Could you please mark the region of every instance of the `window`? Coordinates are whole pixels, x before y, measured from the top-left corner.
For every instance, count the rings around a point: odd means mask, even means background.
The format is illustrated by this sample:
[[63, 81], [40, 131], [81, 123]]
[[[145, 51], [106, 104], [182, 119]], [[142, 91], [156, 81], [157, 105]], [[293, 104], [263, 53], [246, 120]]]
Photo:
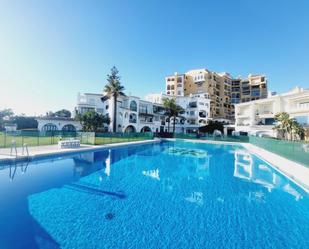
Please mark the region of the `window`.
[[197, 106], [197, 102], [190, 102], [189, 105], [190, 108], [196, 108]]
[[132, 100], [134, 101], [131, 101], [130, 106], [130, 110], [133, 111], [137, 111], [137, 105], [136, 101]]
[[43, 131], [54, 131], [58, 130], [57, 126], [55, 124], [49, 123], [47, 124], [45, 124], [42, 128]]
[[109, 105], [106, 105], [105, 108], [107, 111], [109, 109]]
[[129, 117], [129, 122], [132, 123], [136, 123], [137, 122], [136, 115], [137, 114], [131, 113]]
[[302, 102], [304, 103], [300, 103], [299, 106], [301, 108], [309, 108], [309, 102]]

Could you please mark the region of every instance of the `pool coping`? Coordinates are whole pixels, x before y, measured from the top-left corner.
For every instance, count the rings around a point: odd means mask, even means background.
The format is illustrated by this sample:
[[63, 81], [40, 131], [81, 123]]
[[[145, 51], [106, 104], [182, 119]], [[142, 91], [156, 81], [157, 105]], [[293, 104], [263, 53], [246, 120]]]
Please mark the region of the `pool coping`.
[[309, 193], [309, 168], [301, 164], [283, 157], [274, 153], [268, 151], [253, 144], [248, 143], [243, 145], [249, 152], [255, 155], [261, 159], [267, 162], [273, 168], [278, 171], [290, 180], [296, 184], [306, 192]]
[[168, 138], [164, 141], [175, 141], [180, 140], [198, 143], [216, 144], [235, 145], [241, 145], [251, 153], [268, 163], [270, 166], [286, 177], [297, 185], [306, 192], [309, 193], [309, 168], [308, 168], [301, 164], [288, 159], [274, 153], [266, 150], [255, 145], [248, 143], [239, 142], [217, 141], [202, 140], [188, 139], [178, 139]]
[[[161, 142], [161, 140], [157, 139], [153, 139], [151, 140], [137, 141], [118, 143], [111, 144], [97, 145], [87, 145], [87, 147], [74, 148], [70, 149], [58, 149], [42, 151], [32, 152], [29, 156], [25, 155], [18, 155], [17, 157], [9, 156], [0, 158], [0, 163], [10, 163], [19, 162], [27, 160], [31, 160], [43, 158], [49, 156], [63, 156], [65, 155], [78, 153], [85, 152], [89, 152], [107, 149], [110, 149], [120, 147], [124, 147], [132, 145], [138, 145], [156, 143]], [[31, 147], [28, 148], [31, 149]]]

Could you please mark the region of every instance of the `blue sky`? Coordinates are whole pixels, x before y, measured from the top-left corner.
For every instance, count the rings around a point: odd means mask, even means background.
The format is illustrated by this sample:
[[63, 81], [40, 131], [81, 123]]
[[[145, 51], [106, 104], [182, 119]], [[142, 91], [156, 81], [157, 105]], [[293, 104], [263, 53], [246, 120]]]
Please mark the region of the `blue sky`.
[[101, 92], [106, 82], [106, 75], [114, 64], [118, 67], [127, 93], [142, 97], [151, 92], [161, 92], [164, 88], [164, 77], [175, 72], [183, 72], [196, 68], [205, 68], [220, 72], [230, 72], [233, 76], [261, 73], [265, 73], [268, 77], [270, 90], [281, 92], [287, 91], [294, 86], [309, 87], [309, 0], [234, 0], [200, 1], [118, 0], [64, 0], [19, 0], [0, 0], [0, 109], [11, 106], [16, 113], [39, 114], [62, 108], [73, 109], [76, 102], [77, 92]]

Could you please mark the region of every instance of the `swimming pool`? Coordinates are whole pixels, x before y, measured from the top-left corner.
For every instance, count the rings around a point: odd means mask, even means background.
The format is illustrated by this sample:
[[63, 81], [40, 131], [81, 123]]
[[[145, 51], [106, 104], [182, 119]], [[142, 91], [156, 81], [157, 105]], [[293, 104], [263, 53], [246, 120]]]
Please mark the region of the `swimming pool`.
[[0, 248], [84, 248], [88, 249], [97, 248], [309, 248], [309, 194], [279, 173], [262, 160], [251, 154], [241, 146], [198, 143], [175, 141], [118, 148], [58, 157], [48, 157], [33, 161], [9, 165], [0, 165]]

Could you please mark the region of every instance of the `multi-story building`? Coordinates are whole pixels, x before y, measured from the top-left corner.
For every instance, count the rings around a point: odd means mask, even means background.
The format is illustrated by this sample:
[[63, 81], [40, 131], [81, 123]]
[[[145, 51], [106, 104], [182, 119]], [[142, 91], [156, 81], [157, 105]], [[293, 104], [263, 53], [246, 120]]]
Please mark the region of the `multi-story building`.
[[283, 94], [271, 96], [265, 99], [261, 99], [235, 105], [235, 130], [240, 131], [247, 132], [251, 134], [261, 133], [262, 134], [266, 134], [272, 136], [277, 136], [273, 130], [275, 119], [274, 121], [274, 116], [278, 113], [283, 112], [287, 112], [291, 118], [294, 118], [301, 124], [309, 127], [309, 89], [304, 89], [296, 87], [289, 92]]
[[248, 78], [244, 79], [239, 78], [237, 79], [233, 79], [232, 81], [231, 96], [231, 103], [234, 104], [242, 103], [255, 100], [266, 98], [268, 93], [267, 90], [267, 80], [265, 76], [266, 75], [249, 75]]
[[210, 118], [221, 121], [229, 122], [234, 120], [234, 104], [240, 103], [267, 97], [267, 81], [265, 75], [250, 75], [245, 79], [234, 79], [229, 73], [220, 73], [212, 72], [206, 69], [197, 69], [195, 70], [191, 70], [183, 74], [176, 73], [165, 78], [166, 87], [165, 91], [167, 95], [174, 96], [188, 96], [191, 94], [208, 93], [210, 100]]
[[[189, 96], [180, 96], [176, 97], [176, 103], [186, 111], [174, 120], [172, 119], [168, 125], [168, 117], [165, 114], [165, 110], [162, 103], [164, 98], [172, 98], [173, 96], [162, 94], [151, 94], [146, 97], [146, 101], [134, 96], [119, 96], [117, 100], [117, 126], [117, 132], [157, 132], [168, 131], [168, 127], [169, 125], [171, 130], [175, 121], [175, 131], [187, 133], [192, 132], [196, 132], [199, 127], [206, 124], [209, 117], [210, 109], [210, 100], [208, 94], [202, 93], [198, 94], [192, 94]], [[96, 111], [111, 118], [111, 122], [106, 129], [112, 131], [113, 126], [114, 104], [111, 99], [106, 99], [102, 101], [102, 94], [87, 94], [78, 94], [78, 98], [76, 112], [80, 113], [84, 113], [91, 110]]]
[[95, 111], [101, 114], [104, 114], [104, 109], [105, 111], [106, 105], [102, 102], [101, 97], [102, 99], [102, 94], [86, 93], [83, 94], [79, 93], [78, 94], [77, 99], [77, 103], [76, 112], [83, 114], [84, 113], [88, 111]]
[[[119, 96], [117, 100], [117, 116], [116, 118], [117, 122], [116, 126], [117, 128], [117, 132], [153, 132], [166, 131], [167, 129], [166, 118], [164, 114], [164, 109], [162, 105], [157, 103], [152, 103], [148, 101], [141, 100], [140, 98], [133, 96]], [[107, 115], [111, 118], [111, 122], [106, 129], [111, 132], [113, 128], [113, 116], [114, 104], [112, 99], [108, 99], [102, 100], [103, 94], [98, 94], [86, 93], [84, 94], [78, 94], [78, 97], [76, 111], [78, 113], [84, 113], [88, 111], [95, 111], [103, 115]]]
[[[174, 97], [176, 101], [176, 103], [180, 106], [185, 110], [181, 117], [176, 118], [176, 132], [182, 132], [189, 133], [196, 132], [199, 127], [206, 125], [209, 118], [210, 108], [210, 101], [208, 93], [200, 93], [198, 94], [191, 94], [188, 96], [179, 96]], [[146, 100], [147, 100], [153, 103], [162, 104], [164, 98], [172, 98], [173, 96], [165, 94], [150, 94], [146, 96]], [[175, 120], [172, 120], [172, 125]]]

